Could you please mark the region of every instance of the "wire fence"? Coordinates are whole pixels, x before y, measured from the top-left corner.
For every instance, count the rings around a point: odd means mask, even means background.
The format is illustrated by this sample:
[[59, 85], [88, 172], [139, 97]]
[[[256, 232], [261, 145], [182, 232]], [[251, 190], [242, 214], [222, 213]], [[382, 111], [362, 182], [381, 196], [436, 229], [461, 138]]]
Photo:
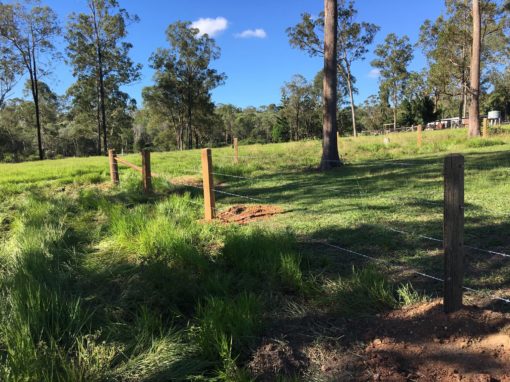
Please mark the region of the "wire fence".
[[[243, 171], [243, 164], [237, 161], [241, 159], [251, 164], [259, 165], [265, 162], [270, 162], [274, 165], [278, 155], [214, 155], [214, 159], [219, 158], [221, 163], [213, 165], [210, 175], [218, 179], [229, 180], [229, 184], [221, 183], [210, 188], [220, 203], [231, 204], [233, 200], [248, 203], [263, 203], [279, 205], [289, 211], [298, 210], [300, 215], [323, 215], [323, 210], [314, 210], [299, 202], [303, 194], [297, 196], [294, 201], [284, 191], [272, 190], [268, 193], [265, 187], [256, 187], [258, 183], [267, 181], [274, 182], [276, 177], [284, 184], [300, 188], [303, 193], [319, 189], [341, 198], [346, 198], [359, 204], [339, 210], [340, 212], [377, 210], [383, 201], [394, 208], [413, 207], [427, 208], [429, 214], [436, 206], [438, 210], [432, 213], [440, 213], [439, 207], [443, 207], [443, 200], [437, 198], [437, 193], [441, 189], [443, 181], [443, 173], [439, 163], [433, 160], [393, 161], [381, 161], [377, 163], [354, 163], [348, 167], [365, 171], [362, 176], [346, 174], [350, 182], [351, 190], [346, 190], [345, 185], [326, 187], [314, 178], [310, 181], [298, 171], [294, 176], [287, 174], [244, 176]], [[416, 186], [416, 177], [425, 172], [436, 175], [428, 179], [419, 179], [429, 188], [432, 183], [438, 191], [419, 194], [420, 197], [391, 194], [399, 189], [392, 183], [387, 189], [379, 190], [370, 186], [369, 181], [374, 174], [382, 173], [401, 174], [397, 182], [403, 190], [420, 193], [421, 189]], [[392, 261], [375, 257], [354, 249], [323, 240], [316, 242], [376, 263], [395, 267], [437, 282], [444, 282], [444, 278]], [[163, 178], [175, 187], [183, 187], [204, 192], [203, 184], [172, 180], [189, 176], [201, 179], [202, 172], [196, 162], [196, 168], [186, 167], [176, 167], [170, 173], [154, 174]], [[441, 248], [444, 240], [423, 232], [399, 228], [389, 224], [374, 224], [374, 226], [385, 231], [433, 242]], [[510, 170], [510, 160], [502, 160], [492, 164], [479, 163], [466, 165], [466, 173], [490, 170], [494, 168]], [[466, 243], [463, 248], [482, 254], [510, 258], [510, 254], [503, 250], [473, 245]], [[475, 216], [482, 210], [481, 206], [472, 206], [468, 204], [465, 210]], [[489, 297], [494, 300], [510, 303], [509, 299], [490, 292]], [[493, 216], [508, 217], [510, 213], [486, 209]], [[482, 295], [486, 292], [463, 285], [463, 290]], [[186, 198], [186, 202], [198, 206], [203, 206], [203, 201]], [[213, 205], [211, 208], [217, 213], [222, 209]], [[222, 164], [220, 160], [229, 160], [228, 165]], [[330, 176], [317, 173], [317, 177]], [[308, 163], [305, 159], [299, 163]], [[200, 158], [193, 158], [193, 163]], [[372, 198], [368, 203], [366, 198]], [[332, 162], [346, 162], [333, 160]], [[234, 173], [230, 173], [234, 167]]]

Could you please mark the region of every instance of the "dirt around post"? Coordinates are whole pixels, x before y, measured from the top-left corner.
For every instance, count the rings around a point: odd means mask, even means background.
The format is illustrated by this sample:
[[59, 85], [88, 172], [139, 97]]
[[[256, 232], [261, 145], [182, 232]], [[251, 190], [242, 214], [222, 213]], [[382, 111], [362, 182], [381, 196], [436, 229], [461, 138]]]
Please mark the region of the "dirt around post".
[[216, 218], [225, 223], [247, 224], [256, 221], [267, 219], [275, 215], [282, 213], [283, 211], [280, 207], [271, 205], [233, 205], [226, 210], [218, 213]]

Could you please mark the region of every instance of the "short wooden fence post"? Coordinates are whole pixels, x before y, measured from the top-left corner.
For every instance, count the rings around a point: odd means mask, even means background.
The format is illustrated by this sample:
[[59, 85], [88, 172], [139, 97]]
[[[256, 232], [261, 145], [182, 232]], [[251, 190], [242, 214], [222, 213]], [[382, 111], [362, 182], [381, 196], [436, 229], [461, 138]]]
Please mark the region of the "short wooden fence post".
[[150, 160], [150, 151], [145, 149], [141, 151], [142, 157], [142, 176], [143, 186], [144, 192], [148, 194], [152, 192], [152, 178]]
[[108, 150], [109, 158], [109, 164], [111, 180], [114, 185], [118, 185], [120, 183], [119, 176], [118, 167], [118, 163], [116, 158], [116, 154], [114, 149], [110, 149]]
[[482, 134], [483, 138], [488, 138], [489, 134], [488, 129], [488, 120], [489, 119], [485, 118], [483, 120], [483, 129]]
[[422, 129], [423, 129], [421, 124], [417, 126], [417, 146], [420, 147], [422, 146]]
[[453, 154], [446, 157], [444, 161], [444, 219], [443, 236], [444, 258], [444, 313], [450, 313], [455, 312], [462, 308], [463, 284], [464, 258], [464, 157], [459, 154]]
[[202, 149], [201, 156], [202, 165], [203, 185], [204, 198], [205, 220], [210, 221], [215, 218], [215, 200], [213, 180], [212, 167], [212, 153], [210, 148], [205, 148], [207, 149]]
[[234, 138], [233, 140], [234, 148], [234, 163], [238, 164], [239, 163], [238, 152], [238, 138]]

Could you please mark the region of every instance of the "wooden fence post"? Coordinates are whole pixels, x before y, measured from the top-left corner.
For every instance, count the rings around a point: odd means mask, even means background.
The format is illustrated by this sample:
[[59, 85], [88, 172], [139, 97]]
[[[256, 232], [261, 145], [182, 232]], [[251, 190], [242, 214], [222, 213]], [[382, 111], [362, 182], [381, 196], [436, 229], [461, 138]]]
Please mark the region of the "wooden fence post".
[[488, 138], [489, 134], [488, 129], [488, 120], [489, 119], [485, 118], [483, 120], [483, 130], [482, 134], [483, 138]]
[[234, 163], [238, 164], [239, 161], [238, 156], [238, 138], [234, 138], [233, 140], [234, 146]]
[[[207, 149], [202, 149], [201, 156], [202, 165], [203, 185], [204, 198], [205, 220], [210, 221], [215, 218], [215, 200], [213, 180], [212, 167], [212, 153], [210, 148], [205, 148]], [[238, 140], [235, 138], [235, 142]]]
[[417, 127], [417, 146], [420, 147], [422, 146], [422, 129], [423, 129], [421, 124], [420, 123]]
[[116, 157], [116, 154], [114, 149], [110, 149], [108, 150], [109, 158], [109, 164], [111, 180], [114, 185], [118, 185], [120, 183], [119, 179], [118, 164]]
[[464, 157], [459, 154], [453, 154], [446, 157], [444, 161], [444, 219], [443, 236], [444, 258], [444, 309], [445, 313], [452, 313], [462, 308], [464, 257]]
[[145, 149], [141, 151], [142, 157], [142, 177], [144, 192], [148, 194], [152, 192], [152, 178], [150, 160], [150, 151]]

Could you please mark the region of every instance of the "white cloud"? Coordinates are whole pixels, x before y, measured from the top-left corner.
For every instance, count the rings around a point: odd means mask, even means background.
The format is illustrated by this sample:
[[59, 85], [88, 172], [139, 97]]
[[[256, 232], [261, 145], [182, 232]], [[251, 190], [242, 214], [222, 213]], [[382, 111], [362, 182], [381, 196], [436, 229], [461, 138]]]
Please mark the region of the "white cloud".
[[249, 29], [235, 35], [238, 38], [260, 38], [262, 39], [267, 37], [267, 34], [265, 30], [260, 28], [256, 28], [258, 29]]
[[380, 75], [380, 70], [376, 68], [373, 69], [369, 71], [371, 72], [368, 73], [368, 77], [373, 78], [378, 78]]
[[199, 35], [201, 36], [207, 33], [209, 37], [214, 37], [221, 32], [228, 28], [228, 20], [223, 17], [217, 17], [215, 18], [201, 18], [191, 23], [191, 27], [199, 30], [200, 31]]

